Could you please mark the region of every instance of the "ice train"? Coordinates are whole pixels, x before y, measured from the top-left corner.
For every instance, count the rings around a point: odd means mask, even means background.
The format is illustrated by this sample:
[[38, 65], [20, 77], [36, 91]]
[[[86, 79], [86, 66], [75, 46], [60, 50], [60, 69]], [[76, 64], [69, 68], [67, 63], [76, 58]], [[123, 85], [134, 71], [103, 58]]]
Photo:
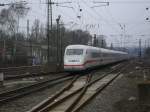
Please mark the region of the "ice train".
[[84, 70], [98, 66], [103, 65], [104, 65], [117, 62], [128, 59], [128, 53], [119, 51], [112, 50], [101, 48], [94, 47], [85, 45], [70, 45], [66, 47], [64, 55], [64, 70], [67, 71], [77, 71]]

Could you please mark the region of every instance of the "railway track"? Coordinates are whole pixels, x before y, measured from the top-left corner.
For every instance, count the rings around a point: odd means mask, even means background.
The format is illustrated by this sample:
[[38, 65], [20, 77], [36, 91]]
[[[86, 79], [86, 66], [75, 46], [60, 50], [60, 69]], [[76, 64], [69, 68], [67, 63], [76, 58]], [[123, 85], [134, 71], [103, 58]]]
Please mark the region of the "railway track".
[[66, 76], [61, 76], [51, 79], [47, 79], [43, 81], [27, 86], [21, 87], [13, 90], [7, 91], [0, 93], [0, 104], [6, 103], [7, 102], [13, 99], [24, 96], [25, 95], [38, 91], [45, 88], [55, 86], [53, 85], [59, 84], [65, 81], [67, 81], [73, 79], [73, 76], [65, 75]]
[[[88, 74], [90, 75], [80, 77], [76, 77], [72, 82], [63, 88], [55, 94], [52, 96], [51, 96], [44, 101], [39, 104], [30, 110], [26, 112], [59, 112], [57, 111], [66, 112], [75, 112], [79, 111], [82, 106], [84, 105], [97, 94], [101, 92], [110, 84], [117, 78], [126, 67], [127, 66], [122, 66], [122, 68], [119, 67], [114, 69], [111, 71], [105, 74], [100, 75], [100, 77], [96, 79], [92, 80], [93, 73]], [[116, 72], [117, 70], [117, 74]]]
[[38, 73], [42, 71], [42, 66], [41, 65], [38, 65], [34, 66], [25, 66], [15, 67], [1, 68], [0, 67], [0, 72], [2, 72], [6, 75], [16, 75], [23, 74], [27, 72], [36, 73]]
[[4, 75], [4, 80], [10, 80], [24, 78], [31, 77], [42, 76], [51, 74], [64, 73], [62, 72], [56, 72], [58, 73], [54, 72], [43, 72], [42, 65], [37, 65], [35, 66], [27, 66], [13, 67], [4, 68], [0, 68], [0, 73], [3, 73]]
[[[58, 73], [54, 73], [46, 72], [48, 73], [44, 72], [36, 73], [32, 73], [26, 72], [28, 73], [17, 75], [8, 75], [4, 77], [4, 80], [11, 80], [24, 78], [35, 77], [41, 76], [45, 76], [50, 74], [55, 75], [53, 74], [58, 74]], [[60, 75], [62, 73], [63, 75], [64, 72], [59, 72]]]

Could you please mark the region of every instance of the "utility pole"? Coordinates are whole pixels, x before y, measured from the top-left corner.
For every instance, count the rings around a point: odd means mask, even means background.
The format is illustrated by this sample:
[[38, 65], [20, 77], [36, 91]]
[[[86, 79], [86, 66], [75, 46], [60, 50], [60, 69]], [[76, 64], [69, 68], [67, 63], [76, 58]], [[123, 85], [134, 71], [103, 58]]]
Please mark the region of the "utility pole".
[[32, 40], [29, 33], [30, 30], [29, 25], [30, 23], [28, 19], [27, 21], [27, 37], [29, 41], [29, 48], [31, 58], [32, 56]]
[[124, 23], [123, 28], [123, 33], [124, 37], [123, 35], [123, 42], [124, 44], [123, 47], [124, 45], [123, 49], [125, 52], [125, 46], [126, 34], [126, 25]]
[[5, 64], [6, 51], [6, 42], [4, 38], [4, 42], [3, 51], [4, 58], [3, 59]]
[[139, 39], [139, 57], [140, 59], [142, 54], [141, 53], [141, 39]]
[[29, 41], [28, 48], [29, 46], [29, 51], [30, 61], [31, 63], [30, 64], [32, 65], [33, 58], [32, 57], [32, 40], [30, 36], [29, 31], [30, 30], [29, 27], [29, 20], [27, 20], [27, 37]]
[[148, 39], [148, 49], [150, 46], [150, 39]]
[[27, 20], [27, 37], [29, 40], [29, 20]]
[[[53, 52], [52, 54], [52, 47], [55, 47], [53, 46], [52, 46], [52, 42], [50, 42], [50, 37], [52, 41], [52, 35], [53, 37], [52, 33], [53, 35], [52, 26], [53, 28], [52, 20], [53, 16], [52, 18], [52, 5], [57, 4], [59, 4], [51, 1], [53, 0], [47, 0], [47, 38], [48, 43], [47, 43], [48, 45], [47, 54], [48, 63], [49, 65], [52, 60], [53, 59], [50, 59], [50, 56], [52, 56]], [[50, 43], [51, 45], [51, 50], [50, 49]], [[51, 54], [50, 54], [50, 50], [51, 52]]]
[[[52, 34], [52, 31], [51, 31], [52, 30], [52, 4], [51, 4], [51, 0], [47, 0], [47, 40], [48, 40], [48, 49], [47, 49], [48, 51], [47, 51], [47, 59], [48, 59], [48, 64], [50, 64], [50, 34]], [[49, 35], [49, 31], [51, 31]], [[51, 30], [50, 29], [51, 28]], [[51, 22], [50, 21], [51, 21]], [[50, 27], [51, 26], [51, 27]]]
[[97, 41], [96, 34], [94, 34], [94, 37], [93, 44], [92, 44], [95, 48], [97, 45]]
[[3, 41], [2, 39], [3, 47], [1, 50], [2, 50], [2, 60], [4, 65], [5, 61], [6, 51], [6, 43], [5, 38]]
[[120, 27], [122, 31], [121, 38], [121, 47], [124, 52], [125, 49], [125, 44], [126, 32], [126, 25], [124, 24], [119, 24]]
[[113, 49], [113, 43], [111, 43], [110, 48], [112, 51]]
[[[63, 47], [64, 49], [63, 44], [63, 39], [62, 39], [64, 36], [64, 32], [62, 28], [62, 32], [60, 27], [60, 52], [61, 50], [60, 54], [61, 53], [60, 55], [61, 59], [60, 57], [61, 61], [60, 59], [61, 66], [60, 64], [61, 68], [63, 64], [63, 49], [64, 51]], [[61, 25], [63, 25], [62, 23]]]
[[[57, 50], [56, 49], [57, 53], [57, 56], [56, 54], [57, 60], [57, 66], [60, 66], [60, 61], [61, 57], [59, 56], [62, 56], [58, 54], [61, 54], [60, 48], [61, 50], [61, 45], [60, 32], [60, 24], [59, 23], [61, 15], [60, 17], [60, 14], [56, 20], [57, 24], [57, 39], [56, 37]], [[60, 58], [59, 59], [59, 57], [60, 57]]]
[[101, 44], [103, 45], [101, 45], [103, 49], [104, 47], [104, 40], [103, 37], [101, 42], [103, 42]]
[[146, 39], [145, 41], [145, 50], [147, 48]]

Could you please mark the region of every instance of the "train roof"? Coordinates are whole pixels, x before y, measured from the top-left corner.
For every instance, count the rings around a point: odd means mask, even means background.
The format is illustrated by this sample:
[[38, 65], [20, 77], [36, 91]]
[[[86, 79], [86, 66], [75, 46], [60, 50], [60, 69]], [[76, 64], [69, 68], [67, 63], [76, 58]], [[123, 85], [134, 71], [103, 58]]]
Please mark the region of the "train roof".
[[70, 45], [66, 47], [66, 49], [70, 49], [77, 48], [78, 50], [78, 48], [82, 49], [80, 48], [85, 49], [91, 49], [100, 50], [101, 52], [108, 53], [113, 53], [124, 54], [128, 54], [125, 52], [119, 51], [106, 49], [104, 48], [100, 48], [86, 45]]
[[[92, 46], [82, 45], [70, 45], [66, 47], [67, 49], [78, 48], [87, 49], [91, 47]], [[94, 47], [93, 46], [93, 48], [94, 48]]]

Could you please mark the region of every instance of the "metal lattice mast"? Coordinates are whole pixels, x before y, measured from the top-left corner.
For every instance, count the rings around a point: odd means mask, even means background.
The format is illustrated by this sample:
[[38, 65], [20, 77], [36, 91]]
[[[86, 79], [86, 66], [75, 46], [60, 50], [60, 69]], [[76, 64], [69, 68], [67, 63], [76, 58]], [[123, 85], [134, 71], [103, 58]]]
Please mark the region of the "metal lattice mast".
[[[58, 3], [54, 2], [51, 0], [47, 0], [47, 34], [48, 48], [47, 52], [48, 56], [47, 54], [48, 58], [48, 65], [50, 62], [50, 56], [51, 56], [56, 53], [57, 56], [57, 51], [55, 52], [51, 52], [55, 50], [52, 50], [52, 46], [53, 47], [55, 48], [55, 39], [53, 39], [53, 31], [52, 27], [53, 29], [52, 18], [53, 18], [52, 13], [52, 5], [56, 4], [57, 6], [61, 6], [59, 4], [71, 3], [73, 2], [64, 2]], [[50, 45], [51, 43], [51, 47], [50, 49]], [[57, 48], [58, 50], [58, 46], [56, 46]], [[67, 6], [62, 6], [65, 7]], [[69, 8], [71, 8], [70, 6]], [[52, 42], [53, 40], [54, 42]], [[52, 45], [53, 43], [54, 45]]]
[[47, 0], [47, 34], [48, 48], [47, 53], [48, 65], [50, 62], [50, 37], [52, 37], [52, 1], [51, 0]]

